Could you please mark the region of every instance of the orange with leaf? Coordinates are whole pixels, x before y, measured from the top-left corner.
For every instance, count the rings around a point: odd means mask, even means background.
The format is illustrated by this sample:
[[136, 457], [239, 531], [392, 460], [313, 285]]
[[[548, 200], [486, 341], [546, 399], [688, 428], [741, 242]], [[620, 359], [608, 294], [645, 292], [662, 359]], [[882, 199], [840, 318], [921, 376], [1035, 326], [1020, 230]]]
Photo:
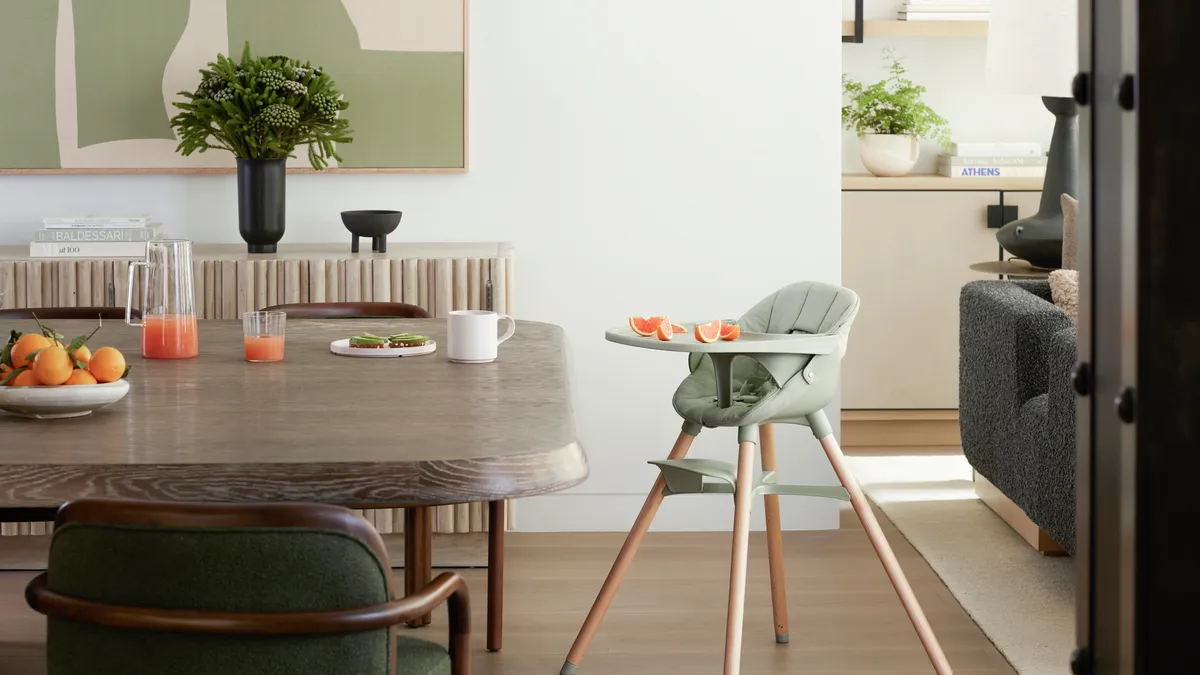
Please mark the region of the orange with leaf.
[[10, 380], [9, 384], [14, 387], [31, 386], [40, 386], [41, 383], [32, 370], [22, 368], [18, 370], [15, 376]]
[[11, 350], [11, 367], [18, 368], [32, 366], [32, 356], [42, 350], [52, 346], [51, 339], [43, 335], [30, 333], [20, 336], [13, 344]]
[[102, 325], [101, 321], [91, 334], [77, 337], [68, 344], [63, 344], [64, 336], [45, 326], [34, 316], [40, 332], [24, 334], [12, 330], [9, 340], [0, 352], [0, 385], [27, 386], [89, 385], [114, 382], [127, 376], [129, 369], [121, 352], [111, 347], [100, 348], [93, 354], [87, 344]]

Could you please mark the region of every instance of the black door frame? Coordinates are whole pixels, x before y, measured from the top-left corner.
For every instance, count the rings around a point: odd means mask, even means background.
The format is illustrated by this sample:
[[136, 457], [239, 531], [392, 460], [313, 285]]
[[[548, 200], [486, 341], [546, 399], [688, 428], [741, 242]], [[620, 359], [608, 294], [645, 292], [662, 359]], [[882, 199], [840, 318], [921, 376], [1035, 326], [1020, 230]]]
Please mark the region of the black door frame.
[[1076, 672], [1081, 675], [1151, 675], [1200, 672], [1195, 643], [1200, 625], [1200, 555], [1192, 533], [1200, 517], [1200, 373], [1200, 170], [1196, 170], [1195, 133], [1180, 133], [1200, 120], [1200, 98], [1191, 91], [1200, 57], [1200, 3], [1196, 0], [1080, 0], [1080, 77], [1075, 92], [1089, 104], [1081, 110], [1081, 308], [1079, 328], [1079, 453], [1077, 471], [1079, 576]]

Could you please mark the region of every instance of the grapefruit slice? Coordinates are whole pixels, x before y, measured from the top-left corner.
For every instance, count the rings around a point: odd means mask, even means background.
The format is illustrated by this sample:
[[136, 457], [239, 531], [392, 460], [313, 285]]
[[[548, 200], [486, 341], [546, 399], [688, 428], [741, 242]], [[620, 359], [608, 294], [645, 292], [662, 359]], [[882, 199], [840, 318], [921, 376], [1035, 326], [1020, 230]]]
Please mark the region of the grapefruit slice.
[[721, 333], [722, 323], [720, 320], [714, 320], [704, 324], [697, 324], [694, 329], [694, 336], [697, 341], [704, 343], [712, 343], [719, 339]]
[[656, 335], [659, 340], [666, 341], [670, 341], [673, 337], [674, 334], [673, 325], [668, 319], [660, 322], [656, 330]]
[[646, 337], [655, 335], [660, 324], [667, 320], [663, 316], [641, 317], [632, 316], [628, 318], [630, 327], [636, 334]]
[[674, 333], [677, 334], [686, 333], [687, 331], [686, 327], [681, 324], [671, 323], [672, 328]]
[[721, 340], [730, 341], [737, 340], [740, 335], [740, 327], [736, 324], [722, 324], [719, 336]]

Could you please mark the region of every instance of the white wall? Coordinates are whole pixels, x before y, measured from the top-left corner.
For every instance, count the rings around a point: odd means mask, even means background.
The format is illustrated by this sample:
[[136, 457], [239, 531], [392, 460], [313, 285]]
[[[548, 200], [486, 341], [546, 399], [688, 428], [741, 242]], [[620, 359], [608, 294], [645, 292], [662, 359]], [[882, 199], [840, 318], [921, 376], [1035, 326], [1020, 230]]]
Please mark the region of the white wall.
[[[397, 208], [406, 212], [399, 236], [424, 241], [513, 241], [517, 248], [517, 313], [523, 318], [556, 322], [567, 330], [579, 392], [579, 427], [593, 468], [590, 480], [570, 493], [531, 500], [518, 506], [519, 527], [533, 530], [628, 529], [656, 472], [644, 462], [665, 456], [680, 426], [669, 397], [687, 369], [682, 358], [605, 344], [602, 332], [631, 314], [667, 313], [681, 320], [736, 315], [779, 286], [800, 279], [840, 280], [840, 260], [838, 7], [829, 3], [800, 3], [793, 0], [509, 0], [472, 2], [470, 36], [470, 174], [455, 175], [291, 176], [288, 187], [288, 242], [345, 242], [337, 212], [353, 208]], [[175, 234], [207, 242], [238, 242], [233, 176], [0, 177], [0, 242], [23, 243], [42, 214], [77, 212], [151, 212]], [[728, 529], [733, 516], [729, 499], [708, 497], [671, 499], [660, 513], [660, 527], [676, 529]], [[797, 481], [836, 482], [814, 441], [796, 429], [780, 433], [781, 468]], [[785, 527], [837, 527], [836, 503], [793, 498], [783, 500]], [[734, 459], [733, 431], [703, 433], [693, 454]]]
[[[870, 84], [885, 77], [884, 47], [894, 47], [897, 56], [906, 57], [905, 63], [910, 79], [928, 89], [924, 99], [936, 112], [948, 119], [953, 141], [1037, 141], [1048, 150], [1055, 119], [1035, 96], [1003, 94], [991, 89], [984, 80], [986, 37], [927, 37], [867, 38], [863, 44], [843, 44], [842, 49], [842, 69], [853, 78]], [[866, 172], [859, 157], [858, 143], [854, 133], [843, 131], [843, 170], [847, 172]], [[864, 17], [870, 19], [895, 19], [900, 0], [864, 0]], [[942, 150], [934, 141], [922, 141], [921, 158], [914, 172], [931, 173], [935, 170], [936, 156]], [[844, 0], [844, 18], [853, 18], [852, 3]]]

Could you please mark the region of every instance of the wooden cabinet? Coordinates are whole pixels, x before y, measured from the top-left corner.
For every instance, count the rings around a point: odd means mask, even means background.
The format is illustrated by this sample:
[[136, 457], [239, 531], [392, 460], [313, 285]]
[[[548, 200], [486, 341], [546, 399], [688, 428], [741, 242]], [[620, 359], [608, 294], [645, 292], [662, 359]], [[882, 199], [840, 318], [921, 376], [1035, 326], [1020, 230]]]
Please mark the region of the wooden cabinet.
[[988, 207], [1017, 202], [1022, 217], [1035, 211], [1038, 193], [991, 190], [848, 190], [843, 192], [843, 284], [860, 294], [862, 305], [851, 334], [843, 369], [842, 408], [847, 409], [958, 409], [959, 291], [965, 283], [986, 277], [969, 269], [970, 264], [999, 258], [994, 229], [988, 229]]

